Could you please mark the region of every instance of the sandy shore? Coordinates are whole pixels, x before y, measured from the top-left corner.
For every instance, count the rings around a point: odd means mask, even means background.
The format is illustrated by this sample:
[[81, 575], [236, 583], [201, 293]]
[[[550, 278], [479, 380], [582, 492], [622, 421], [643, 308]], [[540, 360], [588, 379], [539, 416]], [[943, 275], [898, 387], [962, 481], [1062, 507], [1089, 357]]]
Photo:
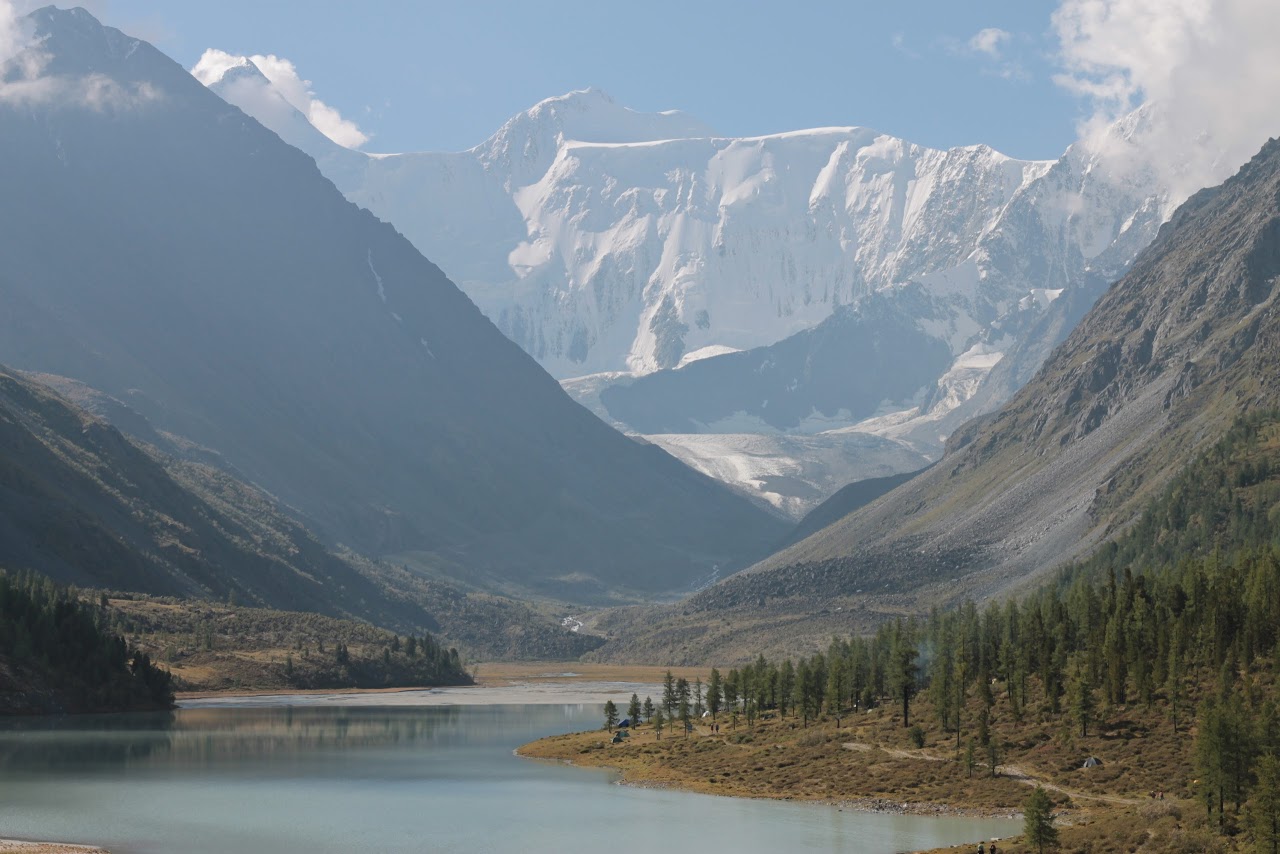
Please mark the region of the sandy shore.
[[69, 844], [0, 839], [0, 854], [109, 854], [105, 849], [89, 846]]
[[512, 681], [504, 684], [383, 691], [332, 691], [273, 693], [219, 694], [179, 697], [179, 708], [254, 707], [293, 706], [411, 706], [566, 704], [602, 704], [609, 699], [624, 706], [634, 692], [641, 697], [661, 695], [661, 685], [630, 682], [548, 681]]
[[[401, 706], [535, 704], [602, 704], [607, 700], [628, 701], [632, 693], [657, 698], [661, 693], [661, 681], [667, 669], [663, 667], [557, 662], [485, 662], [470, 666], [477, 684], [473, 686], [420, 688], [295, 690], [256, 690], [180, 692], [177, 696], [179, 706], [185, 708], [228, 706], [317, 705], [392, 705]], [[669, 668], [674, 675], [692, 680], [706, 676], [706, 668]]]

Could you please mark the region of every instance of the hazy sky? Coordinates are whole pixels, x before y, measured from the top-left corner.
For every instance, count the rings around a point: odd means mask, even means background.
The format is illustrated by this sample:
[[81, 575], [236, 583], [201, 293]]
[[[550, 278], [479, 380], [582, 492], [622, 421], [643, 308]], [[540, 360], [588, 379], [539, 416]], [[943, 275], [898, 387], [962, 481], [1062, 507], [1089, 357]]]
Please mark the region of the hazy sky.
[[370, 1], [359, 3], [244, 0], [192, 3], [169, 0], [99, 0], [84, 4], [105, 21], [152, 42], [190, 69], [208, 47], [239, 54], [271, 54], [290, 60], [318, 97], [372, 138], [363, 147], [372, 151], [463, 149], [482, 141], [507, 118], [546, 97], [589, 86], [601, 87], [622, 104], [641, 110], [683, 109], [727, 135], [751, 135], [825, 125], [864, 125], [936, 147], [985, 142], [1014, 156], [1057, 157], [1072, 139], [1089, 106], [1050, 79], [1061, 68], [1051, 15], [1059, 3], [1042, 0], [932, 0], [813, 2], [718, 2], [651, 0], [641, 3], [577, 2], [507, 3]]

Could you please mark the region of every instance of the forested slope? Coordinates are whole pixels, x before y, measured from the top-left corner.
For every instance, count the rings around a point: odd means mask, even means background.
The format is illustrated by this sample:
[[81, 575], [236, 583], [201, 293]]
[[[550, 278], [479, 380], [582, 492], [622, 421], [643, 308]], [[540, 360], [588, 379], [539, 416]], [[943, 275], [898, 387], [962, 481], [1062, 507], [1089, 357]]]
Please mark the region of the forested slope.
[[173, 701], [170, 673], [154, 665], [147, 654], [128, 647], [123, 637], [111, 630], [104, 611], [82, 601], [74, 591], [30, 574], [10, 575], [0, 571], [0, 714], [119, 711], [170, 708]]

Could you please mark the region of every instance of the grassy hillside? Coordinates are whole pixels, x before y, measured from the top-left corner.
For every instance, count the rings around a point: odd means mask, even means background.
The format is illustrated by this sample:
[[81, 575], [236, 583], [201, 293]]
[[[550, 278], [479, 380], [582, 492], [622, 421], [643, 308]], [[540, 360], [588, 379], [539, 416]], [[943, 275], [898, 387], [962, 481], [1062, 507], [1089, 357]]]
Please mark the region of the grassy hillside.
[[131, 644], [171, 671], [177, 691], [418, 687], [472, 683], [457, 648], [447, 648], [430, 634], [400, 636], [361, 622], [314, 614], [260, 609], [165, 598], [102, 594], [104, 619]]

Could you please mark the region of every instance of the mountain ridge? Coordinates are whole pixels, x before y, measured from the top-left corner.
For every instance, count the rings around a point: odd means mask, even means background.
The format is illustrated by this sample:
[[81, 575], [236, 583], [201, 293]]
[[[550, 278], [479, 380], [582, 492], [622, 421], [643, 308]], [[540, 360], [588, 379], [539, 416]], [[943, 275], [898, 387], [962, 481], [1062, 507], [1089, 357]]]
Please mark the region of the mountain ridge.
[[220, 98], [153, 47], [97, 23], [90, 15], [45, 9], [34, 14], [48, 75], [109, 80], [122, 89], [143, 85], [152, 97], [99, 110], [58, 103], [3, 104], [0, 151], [27, 168], [0, 176], [0, 243], [8, 261], [0, 281], [8, 309], [0, 318], [0, 359], [20, 369], [69, 377], [128, 403], [158, 429], [213, 449], [253, 483], [305, 515], [324, 538], [376, 556], [413, 551], [480, 582], [569, 598], [679, 591], [712, 569], [762, 552], [784, 526], [662, 452], [622, 437], [571, 401], [553, 379], [491, 324], [461, 291], [394, 229], [343, 198], [311, 159]]
[[[858, 126], [814, 128], [739, 139], [676, 129], [595, 140], [547, 112], [617, 107], [601, 93], [581, 92], [547, 100], [513, 117], [488, 140], [464, 152], [367, 155], [339, 148], [314, 132], [301, 115], [281, 135], [310, 153], [346, 195], [390, 221], [448, 270], [498, 327], [546, 366], [585, 405], [625, 431], [643, 434], [696, 469], [711, 472], [758, 503], [797, 518], [850, 479], [910, 469], [937, 457], [950, 429], [1000, 404], [1030, 375], [1097, 295], [1126, 268], [1176, 202], [1134, 142], [1150, 121], [1148, 107], [1123, 118], [1100, 137], [1074, 144], [1057, 161], [1018, 161], [981, 144], [937, 150]], [[822, 357], [805, 343], [854, 335], [844, 315], [849, 308], [890, 319], [883, 330], [863, 323], [872, 336], [904, 328], [946, 356], [930, 360], [928, 376], [898, 375], [890, 358], [858, 365], [853, 370], [881, 381], [886, 394], [871, 401], [807, 374]], [[780, 448], [764, 467], [808, 474], [776, 489], [759, 486], [760, 441], [747, 433], [805, 436], [802, 445], [822, 444], [823, 471]], [[746, 363], [770, 360], [777, 349], [796, 353], [767, 378]], [[706, 463], [703, 434], [717, 434], [725, 465]], [[252, 112], [252, 97], [214, 80], [213, 89]], [[872, 440], [830, 434], [833, 428], [877, 435], [885, 451], [867, 452]], [[631, 417], [637, 411], [658, 412], [658, 426]], [[714, 374], [723, 382], [697, 385], [696, 376]], [[779, 408], [797, 413], [780, 426]]]

